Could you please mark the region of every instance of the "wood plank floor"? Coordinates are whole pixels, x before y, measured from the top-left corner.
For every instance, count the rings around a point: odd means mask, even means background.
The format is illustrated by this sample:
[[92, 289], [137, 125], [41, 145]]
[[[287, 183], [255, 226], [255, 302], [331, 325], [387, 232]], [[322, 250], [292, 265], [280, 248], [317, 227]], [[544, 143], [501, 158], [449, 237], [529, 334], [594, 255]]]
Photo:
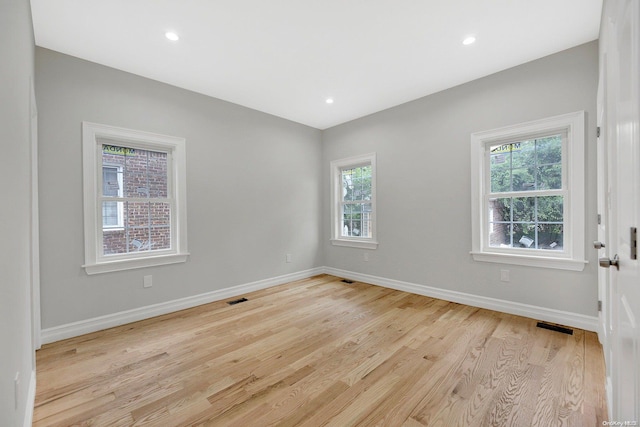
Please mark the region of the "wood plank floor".
[[223, 301], [43, 346], [37, 353], [37, 389], [34, 426], [272, 426], [581, 426], [601, 426], [606, 414], [602, 349], [594, 333], [574, 329], [574, 336], [537, 328], [534, 320], [466, 306], [361, 283], [347, 284], [332, 276], [323, 275], [244, 295], [249, 301], [230, 306]]

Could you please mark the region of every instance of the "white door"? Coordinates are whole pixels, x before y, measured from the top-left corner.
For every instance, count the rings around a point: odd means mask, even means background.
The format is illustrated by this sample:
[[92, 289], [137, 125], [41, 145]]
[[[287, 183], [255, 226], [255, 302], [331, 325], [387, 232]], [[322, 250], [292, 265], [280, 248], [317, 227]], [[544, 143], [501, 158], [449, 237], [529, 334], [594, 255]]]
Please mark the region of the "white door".
[[609, 360], [612, 385], [611, 417], [615, 421], [638, 421], [640, 417], [640, 308], [640, 265], [634, 254], [636, 243], [630, 230], [640, 225], [640, 95], [639, 87], [640, 61], [640, 2], [636, 0], [611, 0], [605, 2], [603, 25], [601, 32], [606, 54], [606, 72], [603, 128], [608, 158], [609, 202], [606, 249], [607, 257], [601, 259], [601, 265], [606, 266], [609, 259], [614, 263], [608, 269], [608, 284], [611, 298], [607, 305], [610, 311], [611, 330], [610, 341], [611, 351]]
[[[607, 139], [603, 132], [597, 138], [597, 178], [598, 240], [594, 243], [594, 247], [598, 252], [598, 257], [609, 258], [607, 243], [608, 237], [607, 230], [609, 210], [608, 205], [610, 190], [608, 176], [608, 158]], [[598, 337], [603, 347], [606, 369], [606, 379], [608, 398], [611, 401], [611, 328], [612, 324], [609, 306], [611, 299], [611, 288], [609, 284], [609, 271], [601, 267], [598, 271], [599, 324]], [[606, 47], [601, 42], [600, 49], [600, 55], [599, 80], [597, 102], [597, 125], [600, 132], [606, 128], [605, 102], [607, 98], [607, 87], [605, 83], [607, 79], [607, 60]]]
[[[31, 135], [31, 206], [30, 255], [31, 267], [30, 271], [31, 289], [32, 333], [32, 346], [34, 351], [41, 348], [41, 327], [40, 280], [39, 257], [39, 230], [38, 177], [38, 144], [37, 121], [38, 119], [35, 92], [34, 83], [32, 78], [31, 85], [30, 117]], [[35, 356], [33, 362], [33, 368], [35, 371]]]

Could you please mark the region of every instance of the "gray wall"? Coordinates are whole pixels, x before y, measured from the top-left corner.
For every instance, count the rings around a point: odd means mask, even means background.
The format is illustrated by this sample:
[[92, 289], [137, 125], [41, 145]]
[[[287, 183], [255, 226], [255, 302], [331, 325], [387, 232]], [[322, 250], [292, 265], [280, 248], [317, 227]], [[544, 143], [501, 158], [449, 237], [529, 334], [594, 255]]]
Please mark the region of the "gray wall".
[[[471, 246], [469, 137], [473, 132], [579, 110], [587, 111], [587, 189], [595, 189], [595, 101], [597, 82], [597, 44], [593, 42], [338, 126], [322, 132], [255, 111], [37, 47], [36, 52], [36, 81], [39, 106], [42, 310], [43, 329], [324, 265], [361, 273], [593, 316], [597, 294], [595, 251], [587, 250], [590, 262], [583, 273], [475, 262], [469, 254]], [[83, 120], [185, 137], [187, 141], [188, 216], [190, 260], [183, 264], [88, 276], [81, 267], [84, 259], [82, 205], [81, 124]], [[379, 249], [369, 252], [370, 262], [363, 262], [363, 250], [329, 245], [329, 161], [374, 151], [378, 153], [378, 217]], [[586, 242], [595, 238], [595, 191], [588, 191]], [[142, 276], [153, 274], [154, 287], [142, 289]], [[511, 270], [511, 283], [500, 282], [500, 268]], [[285, 253], [293, 253], [293, 264], [284, 263]]]
[[[33, 367], [33, 353], [31, 339], [30, 266], [30, 215], [31, 181], [30, 140], [30, 86], [33, 73], [34, 42], [29, 0], [10, 0], [0, 3], [0, 38], [5, 41], [0, 49], [0, 137], [2, 154], [0, 158], [0, 195], [3, 205], [0, 224], [0, 235], [3, 243], [0, 248], [0, 426], [22, 426], [26, 412], [29, 380]], [[17, 410], [14, 401], [14, 377], [19, 372], [20, 383]]]
[[[586, 110], [587, 136], [586, 163], [586, 243], [596, 238], [596, 159], [595, 142], [598, 65], [597, 42], [592, 42], [438, 93], [327, 130], [323, 133], [324, 215], [323, 245], [326, 266], [419, 284], [587, 315], [595, 316], [597, 296], [596, 251], [587, 248], [589, 263], [583, 272], [575, 272], [489, 263], [474, 262], [469, 254], [471, 249], [470, 186], [470, 133], [580, 110]], [[369, 250], [370, 262], [363, 262], [363, 250], [330, 245], [329, 184], [329, 161], [370, 152], [377, 152], [377, 170], [378, 250]], [[501, 268], [510, 270], [511, 282], [500, 282]]]
[[[43, 329], [268, 278], [321, 266], [321, 184], [320, 179], [321, 131], [249, 109], [41, 48], [36, 48], [36, 83], [39, 112], [42, 310]], [[182, 137], [187, 139], [187, 179], [189, 259], [187, 263], [87, 276], [84, 270], [81, 134], [82, 120]], [[143, 275], [153, 274], [153, 288], [143, 289]], [[293, 254], [293, 263], [285, 263], [285, 253]]]

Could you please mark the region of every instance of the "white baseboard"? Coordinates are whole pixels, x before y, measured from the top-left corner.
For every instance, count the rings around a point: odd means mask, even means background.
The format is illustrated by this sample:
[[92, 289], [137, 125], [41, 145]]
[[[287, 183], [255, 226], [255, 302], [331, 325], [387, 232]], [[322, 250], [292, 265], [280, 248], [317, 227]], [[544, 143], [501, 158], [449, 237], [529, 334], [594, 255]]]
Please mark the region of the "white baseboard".
[[125, 324], [158, 316], [228, 298], [286, 283], [311, 277], [323, 273], [323, 268], [315, 268], [307, 270], [248, 283], [193, 296], [102, 316], [45, 329], [41, 332], [41, 343], [45, 344]]
[[579, 314], [504, 300], [437, 288], [359, 273], [327, 267], [321, 270], [327, 274], [398, 290], [467, 305], [521, 316], [596, 332], [598, 331], [598, 317]]
[[25, 427], [32, 427], [34, 408], [35, 404], [36, 386], [36, 371], [32, 370], [30, 377], [27, 398], [25, 405], [25, 413], [23, 425]]
[[468, 305], [531, 318], [596, 332], [598, 331], [598, 318], [590, 316], [520, 303], [448, 290], [328, 267], [320, 267], [253, 282], [189, 297], [75, 322], [42, 330], [41, 341], [45, 344], [165, 314], [236, 296], [324, 273], [398, 290]]

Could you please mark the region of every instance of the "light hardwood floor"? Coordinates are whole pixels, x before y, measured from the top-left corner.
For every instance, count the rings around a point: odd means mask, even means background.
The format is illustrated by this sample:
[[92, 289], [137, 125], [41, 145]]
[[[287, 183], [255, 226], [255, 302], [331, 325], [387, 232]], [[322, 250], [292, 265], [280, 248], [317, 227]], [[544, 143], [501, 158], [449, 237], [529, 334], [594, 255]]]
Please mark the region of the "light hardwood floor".
[[249, 301], [230, 306], [223, 301], [47, 345], [37, 352], [37, 389], [34, 426], [130, 426], [134, 425], [173, 426], [381, 426], [598, 426], [606, 417], [602, 350], [594, 333], [574, 329], [574, 336], [537, 328], [534, 320], [471, 307], [361, 283], [345, 284], [335, 277], [323, 275], [244, 295]]

